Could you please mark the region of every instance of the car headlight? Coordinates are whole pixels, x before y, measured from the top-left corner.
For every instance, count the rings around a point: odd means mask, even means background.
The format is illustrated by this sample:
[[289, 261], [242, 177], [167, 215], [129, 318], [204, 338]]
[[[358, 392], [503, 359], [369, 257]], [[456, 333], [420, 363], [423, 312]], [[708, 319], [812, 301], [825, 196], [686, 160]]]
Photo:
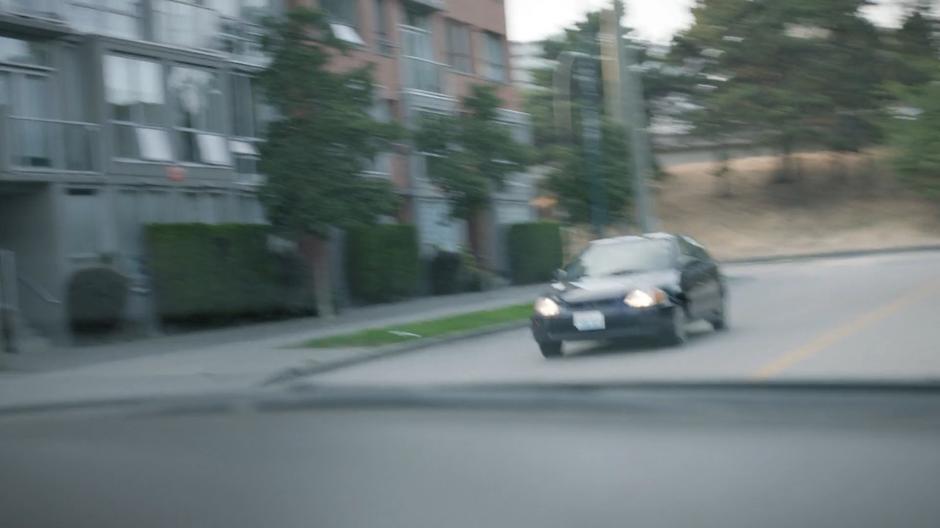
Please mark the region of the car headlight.
[[624, 303], [629, 306], [635, 308], [647, 308], [666, 303], [668, 298], [665, 292], [658, 288], [634, 289], [624, 297]]
[[560, 314], [560, 307], [555, 301], [549, 298], [539, 298], [534, 305], [534, 309], [536, 313], [544, 317], [554, 317]]

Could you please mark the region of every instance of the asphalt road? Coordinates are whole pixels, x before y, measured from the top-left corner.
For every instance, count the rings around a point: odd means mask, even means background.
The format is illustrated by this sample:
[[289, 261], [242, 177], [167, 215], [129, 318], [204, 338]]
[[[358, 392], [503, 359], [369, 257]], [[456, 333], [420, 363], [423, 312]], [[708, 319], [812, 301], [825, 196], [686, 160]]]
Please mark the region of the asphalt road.
[[940, 253], [911, 253], [894, 255], [735, 266], [725, 268], [731, 284], [731, 329], [715, 334], [705, 322], [691, 325], [692, 339], [682, 348], [664, 348], [652, 342], [618, 343], [579, 343], [567, 345], [564, 359], [543, 360], [527, 329], [505, 332], [317, 375], [308, 380], [318, 384], [391, 385], [538, 382], [712, 381], [804, 380], [809, 381], [940, 380]]

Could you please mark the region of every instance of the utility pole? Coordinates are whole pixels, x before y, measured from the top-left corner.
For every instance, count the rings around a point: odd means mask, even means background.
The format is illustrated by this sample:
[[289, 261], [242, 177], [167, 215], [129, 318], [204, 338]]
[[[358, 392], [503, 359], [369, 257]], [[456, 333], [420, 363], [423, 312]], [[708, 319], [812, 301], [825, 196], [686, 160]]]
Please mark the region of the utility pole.
[[596, 64], [594, 60], [583, 60], [579, 62], [578, 74], [579, 86], [585, 101], [582, 110], [582, 120], [586, 167], [588, 174], [590, 185], [591, 220], [595, 236], [599, 238], [603, 237], [606, 223], [606, 197], [600, 175], [601, 140], [602, 136], [600, 110], [600, 93], [598, 89]]
[[561, 131], [570, 134], [572, 109], [571, 100], [571, 87], [572, 77], [576, 78], [583, 101], [581, 109], [583, 146], [585, 153], [585, 169], [589, 178], [590, 215], [593, 232], [598, 238], [603, 237], [606, 223], [606, 195], [600, 172], [601, 142], [602, 137], [600, 107], [600, 91], [598, 85], [597, 58], [584, 53], [565, 51], [558, 56], [559, 64], [555, 72], [554, 82], [555, 88], [555, 113], [557, 125]]
[[637, 67], [637, 50], [627, 42], [621, 21], [624, 16], [624, 5], [622, 0], [614, 0], [613, 20], [610, 26], [615, 37], [613, 49], [616, 53], [617, 74], [608, 77], [620, 83], [623, 116], [618, 120], [628, 127], [631, 156], [634, 168], [633, 181], [633, 199], [638, 227], [644, 232], [652, 232], [658, 229], [655, 208], [649, 194], [648, 182], [652, 179], [653, 173], [651, 149], [641, 75]]

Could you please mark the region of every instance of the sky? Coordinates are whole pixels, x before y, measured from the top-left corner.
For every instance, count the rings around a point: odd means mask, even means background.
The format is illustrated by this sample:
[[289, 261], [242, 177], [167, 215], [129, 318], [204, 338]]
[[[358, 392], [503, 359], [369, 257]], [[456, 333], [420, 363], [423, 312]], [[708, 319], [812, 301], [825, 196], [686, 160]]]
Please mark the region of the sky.
[[[506, 0], [509, 38], [515, 41], [527, 41], [540, 40], [555, 34], [582, 18], [588, 11], [612, 5], [612, 0]], [[675, 33], [692, 23], [690, 9], [696, 0], [626, 0], [627, 25], [635, 29], [640, 38], [656, 43], [667, 44]], [[894, 25], [900, 12], [898, 0], [880, 0], [877, 5], [868, 9], [867, 14], [877, 23], [883, 25]]]

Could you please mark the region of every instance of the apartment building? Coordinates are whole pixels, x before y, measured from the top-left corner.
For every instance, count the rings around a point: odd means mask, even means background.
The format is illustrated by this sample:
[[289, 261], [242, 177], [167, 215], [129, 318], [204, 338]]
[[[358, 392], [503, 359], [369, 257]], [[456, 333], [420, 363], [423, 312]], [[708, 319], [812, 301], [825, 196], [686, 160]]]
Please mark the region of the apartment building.
[[266, 120], [252, 77], [264, 64], [259, 41], [261, 18], [283, 12], [282, 0], [0, 0], [0, 248], [3, 252], [0, 280], [6, 301], [14, 299], [26, 324], [45, 335], [60, 338], [67, 336], [66, 289], [70, 276], [78, 269], [103, 263], [114, 267], [130, 278], [132, 287], [128, 318], [146, 318], [150, 294], [141, 247], [141, 224], [156, 222], [264, 222], [263, 212], [254, 194], [262, 178], [256, 174], [257, 147]]
[[[376, 114], [397, 120], [412, 128], [424, 113], [453, 113], [459, 111], [459, 101], [475, 84], [488, 83], [496, 86], [505, 106], [500, 112], [501, 119], [519, 141], [528, 142], [531, 138], [529, 117], [520, 111], [520, 96], [512, 85], [504, 0], [294, 0], [295, 5], [320, 8], [329, 15], [335, 34], [352, 44], [353, 51], [336, 65], [341, 68], [374, 63], [377, 88]], [[404, 200], [399, 220], [417, 225], [423, 250], [428, 255], [436, 249], [455, 250], [468, 245], [465, 222], [450, 219], [449, 205], [428, 181], [424, 160], [420, 152], [380, 156], [372, 173], [377, 177], [386, 177], [395, 183]], [[485, 264], [496, 270], [506, 266], [500, 239], [501, 226], [532, 219], [532, 187], [527, 174], [519, 174], [494, 196], [490, 215], [484, 222]]]
[[[529, 125], [510, 83], [503, 0], [0, 0], [0, 256], [0, 287], [8, 299], [12, 290], [24, 323], [47, 337], [68, 337], [67, 284], [74, 271], [93, 265], [111, 265], [132, 280], [127, 319], [144, 322], [150, 317], [152, 300], [141, 237], [143, 224], [166, 222], [265, 222], [255, 194], [264, 177], [257, 173], [257, 146], [269, 117], [252, 77], [266, 64], [260, 48], [261, 20], [296, 6], [318, 7], [329, 13], [335, 34], [354, 45], [350, 55], [337, 61], [337, 68], [373, 62], [379, 87], [375, 115], [413, 125], [423, 112], [456, 112], [460, 96], [475, 82], [495, 83], [507, 107], [500, 114], [519, 140], [528, 140]], [[465, 227], [449, 218], [447, 203], [428, 182], [420, 152], [379, 155], [367, 175], [393, 181], [406, 202], [398, 220], [417, 223], [425, 252], [464, 246]], [[493, 263], [499, 262], [498, 226], [531, 219], [529, 187], [522, 174], [494, 198], [489, 253]]]

